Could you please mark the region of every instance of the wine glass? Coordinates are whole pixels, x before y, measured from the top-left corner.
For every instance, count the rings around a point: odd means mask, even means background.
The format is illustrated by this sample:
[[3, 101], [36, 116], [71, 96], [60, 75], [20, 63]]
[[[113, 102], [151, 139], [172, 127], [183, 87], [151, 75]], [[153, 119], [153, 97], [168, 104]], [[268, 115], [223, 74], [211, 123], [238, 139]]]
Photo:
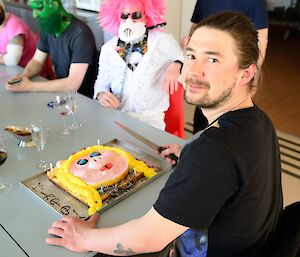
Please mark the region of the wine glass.
[[[4, 164], [7, 158], [7, 152], [6, 147], [3, 136], [0, 133], [0, 165]], [[11, 190], [12, 186], [11, 184], [5, 184], [0, 182], [0, 194], [3, 193], [5, 193]]]
[[63, 119], [64, 129], [62, 133], [63, 135], [67, 135], [71, 133], [70, 132], [68, 129], [67, 124], [66, 117], [72, 113], [72, 104], [69, 96], [68, 93], [61, 93], [56, 95], [53, 104], [56, 111]]
[[77, 101], [77, 91], [73, 90], [75, 91], [69, 91], [68, 93], [71, 103], [71, 110], [72, 122], [69, 127], [71, 129], [77, 129], [81, 127], [83, 125], [78, 122], [78, 121], [76, 113], [77, 111], [78, 106]]
[[[37, 120], [39, 121], [33, 122], [31, 124], [31, 131], [32, 139], [34, 143], [36, 148], [39, 152], [43, 152], [45, 148], [46, 144], [46, 138], [48, 133], [48, 129], [44, 125], [42, 120]], [[49, 166], [48, 163], [43, 160], [42, 159], [38, 165], [38, 168], [42, 170], [46, 170]]]

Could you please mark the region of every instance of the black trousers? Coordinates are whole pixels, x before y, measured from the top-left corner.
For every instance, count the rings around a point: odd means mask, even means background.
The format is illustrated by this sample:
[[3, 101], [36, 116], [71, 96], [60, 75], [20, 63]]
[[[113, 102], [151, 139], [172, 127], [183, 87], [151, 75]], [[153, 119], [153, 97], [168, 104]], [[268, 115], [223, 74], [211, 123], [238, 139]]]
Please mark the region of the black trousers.
[[193, 134], [197, 133], [199, 131], [204, 129], [208, 124], [208, 122], [206, 118], [203, 114], [201, 109], [198, 107], [195, 108], [194, 117], [193, 130]]

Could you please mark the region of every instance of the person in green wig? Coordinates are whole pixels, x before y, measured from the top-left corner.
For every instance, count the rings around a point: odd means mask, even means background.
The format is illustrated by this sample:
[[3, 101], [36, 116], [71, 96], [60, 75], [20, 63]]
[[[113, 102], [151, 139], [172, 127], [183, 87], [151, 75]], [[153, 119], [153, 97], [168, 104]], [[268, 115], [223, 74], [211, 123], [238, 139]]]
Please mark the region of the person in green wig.
[[[23, 74], [18, 74], [11, 79], [21, 79], [21, 82], [11, 85], [7, 83], [6, 88], [11, 91], [17, 92], [34, 91], [68, 91], [75, 90], [87, 96], [91, 97], [94, 83], [97, 75], [97, 51], [94, 38], [92, 33], [88, 26], [69, 13], [64, 9], [60, 0], [29, 0], [28, 5], [33, 11], [33, 17], [37, 19], [41, 30], [40, 37], [36, 51], [33, 57], [24, 70]], [[49, 55], [55, 70], [56, 79], [49, 81], [32, 81], [31, 78], [39, 74]]]

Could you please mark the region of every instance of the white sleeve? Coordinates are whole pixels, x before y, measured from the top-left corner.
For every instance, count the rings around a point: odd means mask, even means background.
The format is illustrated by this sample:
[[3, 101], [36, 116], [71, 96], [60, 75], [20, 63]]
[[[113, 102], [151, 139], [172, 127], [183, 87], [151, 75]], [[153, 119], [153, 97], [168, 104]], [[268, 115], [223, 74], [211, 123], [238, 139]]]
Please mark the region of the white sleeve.
[[3, 58], [5, 65], [11, 66], [16, 65], [19, 63], [23, 54], [23, 45], [12, 44], [8, 44], [6, 50], [7, 48], [7, 53], [3, 55]]
[[95, 82], [94, 89], [94, 95], [93, 97], [95, 100], [99, 92], [109, 92], [110, 90], [110, 85], [109, 72], [107, 68], [107, 61], [109, 61], [106, 57], [106, 50], [103, 46], [101, 49], [101, 52], [99, 58], [99, 65], [97, 79]]
[[164, 53], [166, 53], [168, 54], [170, 59], [174, 61], [177, 60], [184, 62], [185, 57], [184, 56], [183, 50], [180, 46], [176, 39], [170, 34], [168, 34], [166, 33], [164, 38], [162, 39], [164, 40], [160, 40], [159, 44], [161, 44], [161, 48], [163, 49]]

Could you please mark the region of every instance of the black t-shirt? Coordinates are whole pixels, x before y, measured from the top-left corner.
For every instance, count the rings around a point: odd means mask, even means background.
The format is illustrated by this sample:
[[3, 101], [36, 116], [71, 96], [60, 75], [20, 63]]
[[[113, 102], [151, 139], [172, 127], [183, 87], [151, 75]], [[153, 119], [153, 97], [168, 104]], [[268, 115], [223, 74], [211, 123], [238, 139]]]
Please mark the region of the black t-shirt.
[[265, 0], [198, 0], [195, 7], [191, 20], [193, 23], [197, 23], [208, 16], [219, 12], [232, 11], [239, 12], [251, 19], [256, 29], [268, 28], [268, 18], [267, 5]]
[[204, 131], [200, 137], [183, 148], [179, 162], [161, 192], [158, 199], [154, 205], [155, 209], [161, 216], [180, 224], [191, 228], [178, 238], [178, 245], [182, 256], [253, 257], [257, 255], [276, 226], [278, 218], [282, 210], [282, 201], [280, 156], [277, 138], [273, 126], [269, 119], [257, 106], [250, 108], [238, 110], [227, 113], [220, 117], [218, 121], [219, 127], [211, 127]]
[[72, 63], [88, 63], [89, 66], [81, 86], [78, 91], [79, 92], [89, 97], [92, 97], [94, 83], [96, 79], [98, 70], [98, 55], [93, 34], [88, 26], [76, 18], [74, 16], [72, 21], [68, 28], [57, 37], [53, 35], [49, 35], [41, 32], [40, 39], [38, 45], [38, 49], [43, 52], [48, 53], [51, 57], [52, 62], [55, 68], [55, 71], [57, 78], [66, 78], [69, 74], [69, 68]]

